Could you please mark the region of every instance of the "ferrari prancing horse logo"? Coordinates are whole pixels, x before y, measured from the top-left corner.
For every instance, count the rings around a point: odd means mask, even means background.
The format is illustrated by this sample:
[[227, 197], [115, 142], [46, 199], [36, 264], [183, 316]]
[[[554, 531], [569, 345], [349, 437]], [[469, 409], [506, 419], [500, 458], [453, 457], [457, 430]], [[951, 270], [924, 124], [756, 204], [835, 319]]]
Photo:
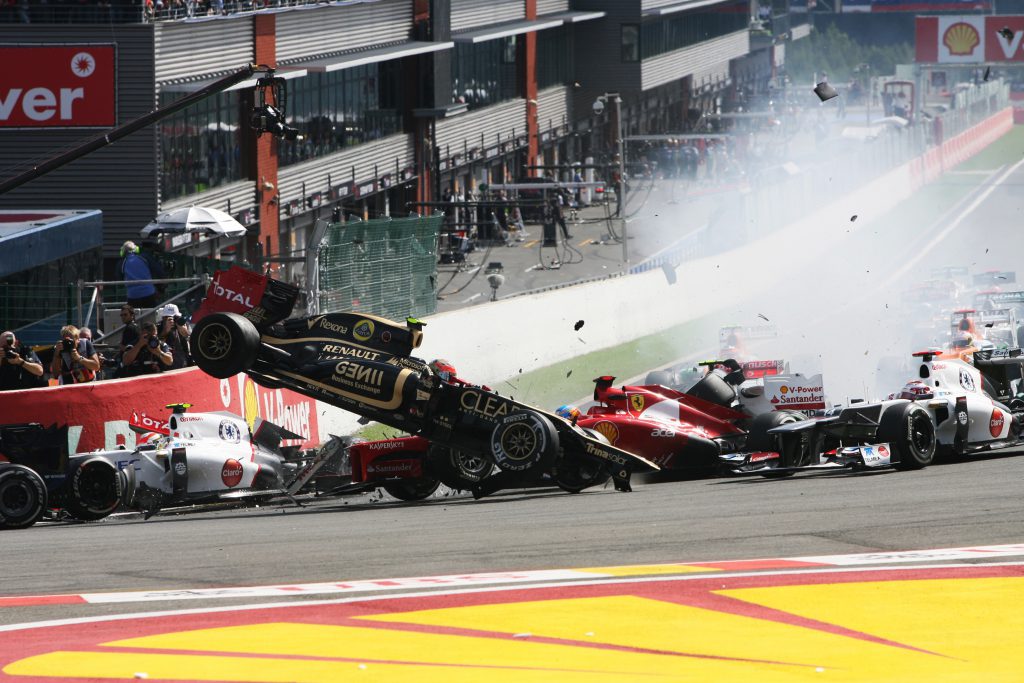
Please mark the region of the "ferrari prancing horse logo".
[[632, 409], [637, 412], [642, 412], [645, 404], [645, 400], [643, 395], [639, 394], [632, 394], [630, 397], [630, 401]]

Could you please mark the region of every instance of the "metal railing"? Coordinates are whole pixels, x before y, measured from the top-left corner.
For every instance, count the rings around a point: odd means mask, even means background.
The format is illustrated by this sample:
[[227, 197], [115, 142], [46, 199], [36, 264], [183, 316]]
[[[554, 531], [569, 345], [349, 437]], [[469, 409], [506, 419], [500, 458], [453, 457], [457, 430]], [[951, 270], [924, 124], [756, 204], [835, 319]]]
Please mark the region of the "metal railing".
[[[94, 325], [93, 313], [104, 308], [119, 307], [127, 302], [127, 286], [143, 284], [166, 285], [186, 285], [172, 289], [173, 293], [156, 307], [181, 300], [189, 293], [208, 285], [209, 277], [204, 274], [200, 276], [124, 281], [100, 281], [90, 282], [80, 281], [73, 286], [75, 290], [75, 308], [78, 327]], [[92, 289], [87, 310], [83, 295], [87, 289]], [[151, 312], [147, 310], [138, 316], [139, 321]], [[109, 337], [115, 330], [107, 330], [102, 338]]]

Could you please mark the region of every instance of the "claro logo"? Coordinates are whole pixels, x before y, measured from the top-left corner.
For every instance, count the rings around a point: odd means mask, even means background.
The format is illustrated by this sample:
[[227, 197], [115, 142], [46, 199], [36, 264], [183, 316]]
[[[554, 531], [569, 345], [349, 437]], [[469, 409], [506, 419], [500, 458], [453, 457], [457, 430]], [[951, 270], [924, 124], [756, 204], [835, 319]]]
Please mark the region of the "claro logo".
[[115, 75], [116, 51], [114, 45], [63, 45], [59, 46], [22, 46], [0, 47], [0, 63], [18, 66], [7, 70], [0, 86], [0, 127], [17, 128], [40, 127], [108, 127], [116, 125], [116, 98]]
[[993, 438], [997, 438], [1001, 435], [1004, 425], [1005, 419], [1002, 413], [998, 408], [994, 408], [990, 420], [990, 426], [989, 424], [990, 433]]

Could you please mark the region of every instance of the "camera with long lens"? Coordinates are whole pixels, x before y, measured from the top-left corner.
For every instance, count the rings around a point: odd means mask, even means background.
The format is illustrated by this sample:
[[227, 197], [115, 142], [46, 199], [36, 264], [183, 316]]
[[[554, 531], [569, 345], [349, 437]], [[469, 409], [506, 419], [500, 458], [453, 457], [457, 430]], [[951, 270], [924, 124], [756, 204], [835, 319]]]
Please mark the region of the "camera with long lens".
[[63, 338], [62, 341], [63, 350], [66, 352], [72, 351], [74, 347], [74, 341], [70, 338]]
[[299, 136], [298, 129], [287, 125], [284, 114], [272, 105], [267, 104], [256, 107], [253, 111], [250, 122], [257, 135], [267, 132], [279, 138], [291, 141], [296, 140]]

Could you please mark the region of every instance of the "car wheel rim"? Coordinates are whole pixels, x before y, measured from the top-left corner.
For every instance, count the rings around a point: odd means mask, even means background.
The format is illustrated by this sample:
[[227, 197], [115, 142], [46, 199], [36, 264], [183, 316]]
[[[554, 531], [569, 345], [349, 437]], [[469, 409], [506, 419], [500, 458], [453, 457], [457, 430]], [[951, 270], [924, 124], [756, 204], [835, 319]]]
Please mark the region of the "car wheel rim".
[[471, 477], [478, 477], [485, 474], [491, 463], [482, 457], [475, 455], [471, 455], [459, 452], [453, 452], [452, 460], [456, 468], [464, 475]]
[[922, 453], [926, 453], [930, 451], [934, 438], [933, 430], [931, 428], [931, 418], [925, 415], [916, 415], [911, 419], [910, 432], [910, 440], [915, 449]]
[[210, 360], [220, 360], [227, 356], [231, 348], [231, 337], [230, 333], [224, 325], [218, 323], [210, 325], [203, 330], [199, 340], [199, 347], [203, 355]]
[[79, 493], [83, 503], [92, 509], [105, 509], [110, 506], [113, 498], [109, 479], [105, 477], [99, 468], [94, 467], [84, 470], [79, 485]]
[[525, 424], [520, 423], [512, 426], [505, 431], [502, 440], [502, 447], [506, 455], [512, 460], [521, 461], [528, 459], [537, 450], [537, 436], [531, 427]]
[[0, 486], [0, 505], [5, 514], [11, 516], [19, 516], [25, 513], [30, 509], [32, 498], [27, 487], [22, 482], [12, 482], [12, 483]]

